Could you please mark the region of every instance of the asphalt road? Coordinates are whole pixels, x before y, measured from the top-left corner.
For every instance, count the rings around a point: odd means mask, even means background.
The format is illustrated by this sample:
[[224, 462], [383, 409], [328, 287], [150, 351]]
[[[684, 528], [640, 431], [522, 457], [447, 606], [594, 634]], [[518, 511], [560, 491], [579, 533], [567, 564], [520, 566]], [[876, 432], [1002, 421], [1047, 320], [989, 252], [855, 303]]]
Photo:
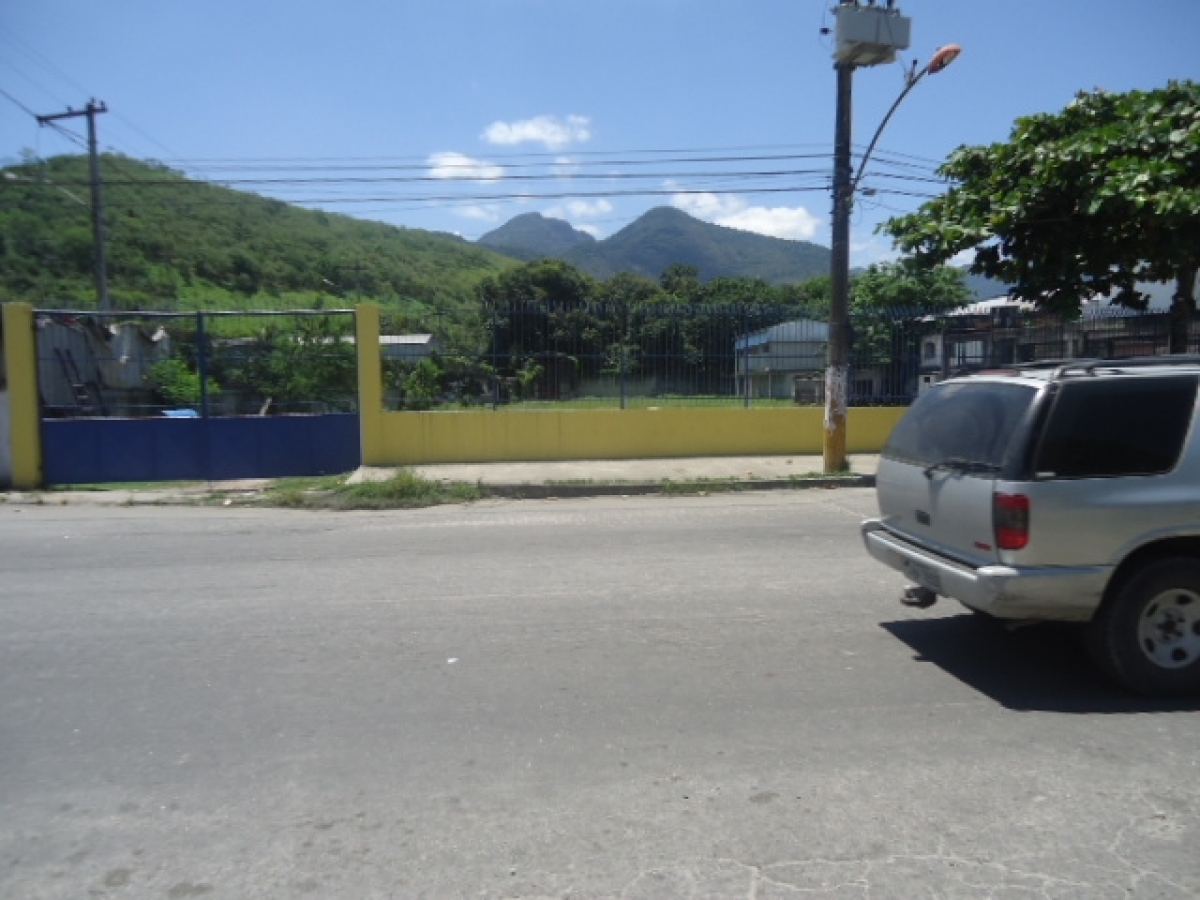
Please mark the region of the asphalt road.
[[0, 507], [0, 897], [13, 898], [487, 897], [558, 898], [1196, 898], [1200, 887], [1200, 706], [1143, 702], [1097, 683], [1071, 632], [1043, 628], [1010, 635], [949, 605], [912, 613], [895, 603], [900, 581], [861, 552], [856, 523], [874, 510], [871, 490], [847, 489], [690, 497], [530, 501], [372, 514], [196, 508]]

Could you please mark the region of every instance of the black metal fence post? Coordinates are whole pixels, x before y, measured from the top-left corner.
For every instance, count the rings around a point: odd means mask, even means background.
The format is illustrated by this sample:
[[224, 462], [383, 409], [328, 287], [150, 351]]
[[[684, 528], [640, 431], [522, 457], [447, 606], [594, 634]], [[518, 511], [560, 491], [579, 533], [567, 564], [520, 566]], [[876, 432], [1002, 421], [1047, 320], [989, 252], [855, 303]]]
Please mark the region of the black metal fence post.
[[622, 331], [620, 365], [620, 407], [623, 411], [627, 405], [627, 360], [629, 337], [629, 312], [627, 304], [622, 304], [621, 308], [622, 314]]
[[751, 405], [750, 349], [748, 321], [748, 311], [744, 305], [741, 310], [742, 316], [741, 336], [744, 344], [743, 353], [744, 402], [744, 408], [749, 409]]
[[489, 316], [490, 342], [492, 353], [492, 366], [493, 400], [492, 405], [493, 411], [497, 411], [500, 401], [500, 380], [498, 336], [498, 311], [493, 307]]
[[201, 417], [207, 419], [209, 415], [208, 380], [208, 365], [206, 333], [204, 312], [198, 310], [196, 314], [197, 326], [196, 336], [197, 344], [197, 371], [199, 379]]

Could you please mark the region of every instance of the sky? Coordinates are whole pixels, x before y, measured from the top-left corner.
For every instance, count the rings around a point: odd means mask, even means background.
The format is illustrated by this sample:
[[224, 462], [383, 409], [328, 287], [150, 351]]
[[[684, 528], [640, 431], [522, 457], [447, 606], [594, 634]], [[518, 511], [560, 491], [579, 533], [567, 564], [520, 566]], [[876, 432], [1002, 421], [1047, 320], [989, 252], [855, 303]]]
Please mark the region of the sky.
[[[157, 0], [0, 0], [0, 164], [83, 151], [86, 121], [79, 117], [40, 127], [35, 116], [82, 109], [93, 97], [108, 109], [95, 118], [101, 150], [160, 162], [196, 178], [353, 216], [476, 239], [521, 213], [542, 212], [603, 239], [655, 206], [673, 205], [705, 221], [788, 239], [830, 244], [830, 192], [835, 106], [832, 0], [349, 0], [206, 0], [188, 3]], [[906, 73], [947, 43], [961, 44], [962, 53], [947, 70], [922, 79], [897, 108], [865, 169], [851, 224], [851, 265], [861, 266], [895, 257], [889, 239], [874, 230], [887, 217], [911, 211], [944, 188], [933, 171], [956, 146], [1005, 141], [1019, 116], [1060, 111], [1079, 90], [1155, 89], [1171, 80], [1200, 79], [1200, 0], [896, 0], [896, 8], [911, 20], [911, 44], [893, 64], [857, 69], [853, 84], [853, 145], [861, 153], [904, 88]]]

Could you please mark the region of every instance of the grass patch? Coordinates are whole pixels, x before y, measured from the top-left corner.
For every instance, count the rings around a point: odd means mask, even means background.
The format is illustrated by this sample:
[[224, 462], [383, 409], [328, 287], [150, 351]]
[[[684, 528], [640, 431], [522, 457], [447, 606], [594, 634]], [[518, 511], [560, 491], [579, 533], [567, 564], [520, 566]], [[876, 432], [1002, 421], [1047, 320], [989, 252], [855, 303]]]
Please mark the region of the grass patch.
[[726, 492], [739, 490], [745, 487], [735, 479], [699, 479], [679, 482], [666, 479], [662, 480], [662, 494], [667, 495], [691, 495]]
[[256, 500], [255, 504], [289, 508], [355, 510], [373, 510], [426, 507], [435, 505], [468, 503], [482, 499], [487, 495], [482, 485], [459, 482], [444, 483], [421, 478], [409, 470], [401, 469], [388, 480], [347, 484], [345, 476], [309, 479], [281, 479]]

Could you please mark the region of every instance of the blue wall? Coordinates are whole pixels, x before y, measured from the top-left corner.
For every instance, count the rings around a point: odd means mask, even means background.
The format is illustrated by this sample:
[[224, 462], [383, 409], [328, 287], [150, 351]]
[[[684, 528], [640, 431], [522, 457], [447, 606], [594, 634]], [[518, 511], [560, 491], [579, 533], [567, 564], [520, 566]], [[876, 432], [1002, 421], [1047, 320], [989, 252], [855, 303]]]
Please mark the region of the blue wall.
[[42, 420], [43, 477], [47, 485], [135, 481], [220, 480], [334, 474], [355, 470], [361, 463], [358, 414], [331, 414], [327, 415], [218, 418], [104, 419]]

